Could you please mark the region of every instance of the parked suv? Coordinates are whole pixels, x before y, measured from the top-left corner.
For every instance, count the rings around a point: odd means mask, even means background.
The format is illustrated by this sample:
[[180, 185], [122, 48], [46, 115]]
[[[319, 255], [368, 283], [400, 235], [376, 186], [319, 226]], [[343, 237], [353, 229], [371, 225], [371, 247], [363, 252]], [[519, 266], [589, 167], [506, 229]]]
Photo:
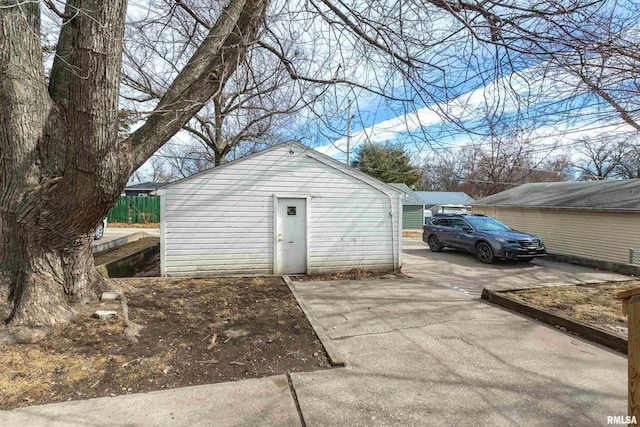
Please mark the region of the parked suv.
[[453, 215], [436, 215], [423, 229], [423, 241], [427, 243], [432, 252], [439, 252], [446, 248], [463, 250], [473, 253], [482, 263], [492, 263], [499, 259], [514, 259], [525, 262], [531, 261], [534, 257], [546, 257], [546, 250], [542, 241], [538, 236], [531, 234], [513, 230], [506, 225], [492, 218], [481, 215]]

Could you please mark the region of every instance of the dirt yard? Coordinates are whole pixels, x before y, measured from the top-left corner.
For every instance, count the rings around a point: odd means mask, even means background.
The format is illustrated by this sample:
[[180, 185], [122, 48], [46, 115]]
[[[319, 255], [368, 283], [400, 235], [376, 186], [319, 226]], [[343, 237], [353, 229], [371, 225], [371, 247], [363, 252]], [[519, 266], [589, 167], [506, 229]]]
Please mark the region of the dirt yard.
[[509, 292], [505, 294], [534, 306], [546, 309], [551, 312], [558, 313], [607, 330], [623, 335], [627, 335], [627, 316], [623, 315], [621, 303], [616, 298], [618, 293], [627, 290], [640, 287], [640, 281], [629, 281], [625, 282], [615, 282], [595, 284], [549, 287], [519, 291]]
[[[285, 283], [278, 277], [263, 278], [183, 279], [127, 279], [119, 281], [128, 289], [129, 319], [142, 327], [135, 343], [123, 336], [122, 308], [119, 302], [97, 303], [84, 307], [72, 324], [54, 331], [37, 343], [0, 346], [0, 409], [4, 409], [69, 400], [151, 391], [199, 384], [224, 382], [291, 372], [325, 369], [329, 366], [326, 355], [314, 332]], [[100, 321], [89, 316], [97, 309], [118, 310], [118, 319]]]

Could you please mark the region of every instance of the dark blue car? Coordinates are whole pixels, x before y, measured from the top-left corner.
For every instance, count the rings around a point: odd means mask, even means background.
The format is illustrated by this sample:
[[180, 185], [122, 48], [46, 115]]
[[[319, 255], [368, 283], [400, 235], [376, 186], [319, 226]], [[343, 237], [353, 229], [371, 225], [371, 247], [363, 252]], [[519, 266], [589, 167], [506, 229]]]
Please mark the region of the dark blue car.
[[432, 252], [439, 252], [446, 248], [464, 250], [474, 254], [482, 263], [492, 263], [499, 259], [511, 259], [526, 262], [531, 261], [534, 257], [546, 257], [546, 250], [541, 239], [535, 235], [514, 230], [502, 223], [492, 218], [481, 215], [444, 215], [434, 217], [423, 229], [423, 241], [427, 243]]

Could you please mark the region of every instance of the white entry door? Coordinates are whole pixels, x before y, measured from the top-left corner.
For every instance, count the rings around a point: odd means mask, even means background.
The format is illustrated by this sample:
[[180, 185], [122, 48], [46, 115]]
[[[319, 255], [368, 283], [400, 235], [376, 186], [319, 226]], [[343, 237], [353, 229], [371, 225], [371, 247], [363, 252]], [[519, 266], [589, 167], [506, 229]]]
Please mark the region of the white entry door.
[[306, 273], [307, 270], [306, 259], [306, 199], [302, 198], [278, 198], [277, 219], [277, 274], [297, 274]]

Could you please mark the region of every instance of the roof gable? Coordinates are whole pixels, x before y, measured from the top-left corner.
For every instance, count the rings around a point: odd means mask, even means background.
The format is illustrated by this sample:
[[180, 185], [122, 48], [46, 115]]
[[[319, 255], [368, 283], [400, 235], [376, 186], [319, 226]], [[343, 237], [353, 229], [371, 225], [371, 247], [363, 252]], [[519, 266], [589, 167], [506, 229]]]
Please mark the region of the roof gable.
[[348, 175], [360, 181], [385, 193], [393, 192], [402, 195], [403, 191], [376, 179], [354, 168], [346, 166], [345, 164], [304, 145], [296, 141], [289, 141], [266, 149], [234, 161], [201, 172], [179, 180], [158, 187], [158, 190], [169, 188], [176, 185], [180, 185], [197, 177], [217, 174], [229, 169], [242, 162], [259, 157], [267, 153], [279, 150], [294, 149], [302, 150], [307, 156], [346, 175]]
[[476, 201], [473, 205], [480, 206], [515, 207], [561, 209], [635, 211], [640, 211], [640, 179], [630, 179], [628, 180], [619, 180], [571, 182], [535, 183], [525, 184]]

